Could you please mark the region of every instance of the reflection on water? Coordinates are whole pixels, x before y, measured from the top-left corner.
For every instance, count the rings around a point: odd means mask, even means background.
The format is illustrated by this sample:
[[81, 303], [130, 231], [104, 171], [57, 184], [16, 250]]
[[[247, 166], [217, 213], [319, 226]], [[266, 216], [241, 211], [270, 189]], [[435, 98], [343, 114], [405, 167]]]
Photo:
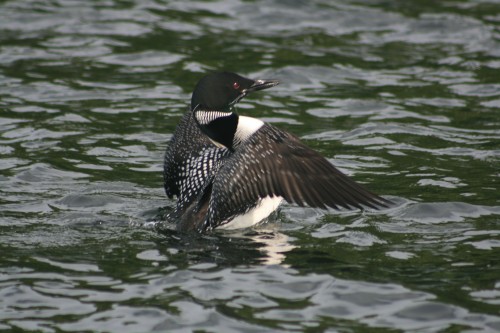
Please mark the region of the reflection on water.
[[274, 223], [268, 223], [255, 227], [255, 231], [234, 231], [223, 236], [232, 238], [239, 238], [248, 239], [259, 245], [258, 249], [262, 255], [261, 264], [266, 265], [283, 265], [286, 267], [290, 267], [282, 262], [286, 259], [286, 253], [296, 248], [296, 246], [290, 243], [291, 239], [288, 235], [279, 232], [279, 226], [272, 228]]
[[[0, 4], [0, 331], [68, 332], [209, 331], [219, 332], [395, 331], [441, 332], [445, 331], [500, 332], [499, 196], [500, 126], [500, 47], [497, 36], [500, 22], [496, 1], [403, 2], [399, 1], [201, 1], [167, 2], [146, 0], [122, 2], [54, 1], [5, 1]], [[152, 221], [176, 203], [166, 199], [162, 186], [162, 160], [166, 144], [189, 101], [192, 87], [204, 72], [222, 69], [235, 71], [253, 78], [277, 78], [283, 83], [271, 91], [252, 96], [239, 106], [240, 113], [258, 117], [295, 134], [353, 178], [397, 203], [387, 211], [324, 211], [284, 204], [276, 220], [253, 229], [200, 235], [177, 234], [170, 225], [158, 233]]]

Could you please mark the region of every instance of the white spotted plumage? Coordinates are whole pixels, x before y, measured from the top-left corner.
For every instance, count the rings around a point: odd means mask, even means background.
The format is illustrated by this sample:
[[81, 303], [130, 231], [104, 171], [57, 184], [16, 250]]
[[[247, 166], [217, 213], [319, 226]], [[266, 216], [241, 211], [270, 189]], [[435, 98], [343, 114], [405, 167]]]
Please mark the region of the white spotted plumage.
[[213, 111], [197, 110], [195, 114], [196, 118], [196, 119], [200, 125], [206, 125], [218, 118], [226, 117], [232, 115], [232, 112]]

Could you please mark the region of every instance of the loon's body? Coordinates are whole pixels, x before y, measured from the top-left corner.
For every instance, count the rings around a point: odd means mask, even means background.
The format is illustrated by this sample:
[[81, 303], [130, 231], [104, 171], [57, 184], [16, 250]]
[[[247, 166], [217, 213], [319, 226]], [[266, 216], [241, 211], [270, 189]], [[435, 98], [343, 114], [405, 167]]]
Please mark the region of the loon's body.
[[234, 105], [250, 92], [269, 88], [278, 84], [275, 80], [250, 80], [233, 73], [224, 72], [207, 75], [196, 85], [191, 102], [191, 110], [185, 115], [176, 129], [165, 155], [164, 168], [165, 191], [169, 197], [178, 196], [176, 208], [168, 217], [177, 221], [178, 230], [196, 230], [201, 232], [216, 228], [244, 228], [262, 221], [275, 211], [283, 200], [303, 206], [307, 205], [324, 209], [328, 207], [361, 208], [365, 206], [376, 208], [386, 205], [388, 201], [368, 191], [339, 171], [318, 153], [304, 145], [297, 137], [255, 118], [240, 116], [234, 112]]

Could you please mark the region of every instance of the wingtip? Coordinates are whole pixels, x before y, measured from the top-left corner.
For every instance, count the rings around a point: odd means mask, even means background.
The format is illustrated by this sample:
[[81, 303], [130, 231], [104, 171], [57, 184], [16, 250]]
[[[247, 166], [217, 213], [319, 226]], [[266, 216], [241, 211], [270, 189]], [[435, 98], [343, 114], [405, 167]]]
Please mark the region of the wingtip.
[[377, 195], [376, 197], [371, 200], [372, 205], [369, 206], [369, 207], [377, 210], [386, 209], [387, 209], [394, 205], [394, 203], [388, 199], [382, 197]]

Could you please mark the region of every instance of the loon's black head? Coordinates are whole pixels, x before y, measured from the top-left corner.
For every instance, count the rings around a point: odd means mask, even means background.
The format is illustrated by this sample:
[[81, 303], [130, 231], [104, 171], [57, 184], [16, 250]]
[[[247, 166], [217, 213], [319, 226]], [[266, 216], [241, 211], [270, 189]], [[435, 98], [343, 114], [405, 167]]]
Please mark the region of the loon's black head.
[[[275, 86], [280, 82], [276, 80], [253, 80], [228, 72], [220, 72], [207, 75], [200, 80], [196, 86], [191, 99], [191, 108], [195, 120], [201, 131], [209, 137], [214, 144], [233, 150], [235, 145], [239, 144], [242, 140], [241, 130], [246, 126], [239, 123], [239, 117], [236, 113], [232, 112], [232, 107], [244, 97], [251, 92], [261, 90]], [[248, 129], [242, 132], [248, 132]]]
[[229, 111], [233, 105], [240, 101], [244, 97], [251, 92], [261, 90], [275, 86], [280, 82], [276, 80], [252, 80], [230, 72], [219, 72], [210, 74], [204, 77], [198, 82], [192, 95], [191, 104], [191, 110], [198, 109], [210, 111]]

